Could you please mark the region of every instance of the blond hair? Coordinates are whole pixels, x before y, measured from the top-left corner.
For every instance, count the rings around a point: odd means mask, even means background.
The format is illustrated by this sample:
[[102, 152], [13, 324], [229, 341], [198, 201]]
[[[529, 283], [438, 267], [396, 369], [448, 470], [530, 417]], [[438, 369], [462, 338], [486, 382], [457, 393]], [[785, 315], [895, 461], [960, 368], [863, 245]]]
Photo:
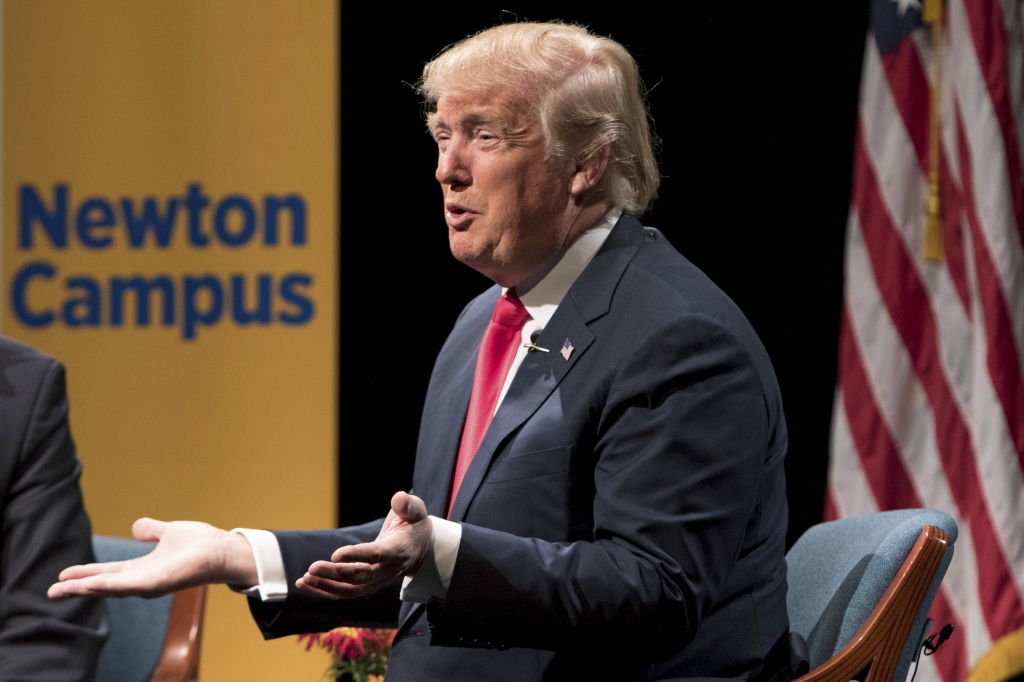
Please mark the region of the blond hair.
[[608, 38], [592, 35], [582, 27], [558, 23], [522, 23], [495, 26], [454, 44], [426, 64], [417, 88], [431, 107], [443, 96], [501, 93], [541, 123], [547, 141], [549, 157], [583, 162], [608, 144], [610, 150], [607, 174], [607, 192], [614, 205], [640, 215], [655, 198], [660, 176], [654, 156], [643, 87], [635, 60], [623, 46]]

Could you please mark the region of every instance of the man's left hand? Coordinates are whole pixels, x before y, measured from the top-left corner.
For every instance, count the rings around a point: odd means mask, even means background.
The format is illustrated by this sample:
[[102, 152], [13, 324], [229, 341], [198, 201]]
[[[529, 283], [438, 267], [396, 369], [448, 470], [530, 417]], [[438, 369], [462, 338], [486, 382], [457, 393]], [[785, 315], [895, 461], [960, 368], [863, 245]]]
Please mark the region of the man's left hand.
[[312, 564], [305, 575], [296, 581], [296, 586], [303, 591], [327, 598], [353, 598], [371, 594], [400, 577], [414, 575], [430, 548], [432, 527], [424, 502], [419, 498], [404, 492], [398, 492], [392, 497], [390, 510], [376, 541], [338, 548], [333, 554], [330, 562], [318, 561]]

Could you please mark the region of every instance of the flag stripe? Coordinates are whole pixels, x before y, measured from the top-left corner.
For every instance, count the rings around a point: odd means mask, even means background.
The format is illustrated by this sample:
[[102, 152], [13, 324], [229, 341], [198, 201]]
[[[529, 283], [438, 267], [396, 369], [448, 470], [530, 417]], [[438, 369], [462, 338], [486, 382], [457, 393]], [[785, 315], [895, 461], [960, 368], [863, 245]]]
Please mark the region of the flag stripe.
[[858, 452], [853, 442], [842, 392], [841, 385], [835, 394], [833, 413], [834, 417], [830, 436], [832, 451], [838, 454], [829, 470], [829, 484], [827, 490], [836, 514], [836, 518], [847, 518], [875, 513], [879, 511], [869, 484], [861, 467]]
[[907, 132], [914, 145], [920, 170], [927, 176], [929, 164], [930, 87], [926, 73], [921, 63], [917, 49], [912, 41], [904, 40], [895, 50], [881, 57], [881, 63], [892, 94]]

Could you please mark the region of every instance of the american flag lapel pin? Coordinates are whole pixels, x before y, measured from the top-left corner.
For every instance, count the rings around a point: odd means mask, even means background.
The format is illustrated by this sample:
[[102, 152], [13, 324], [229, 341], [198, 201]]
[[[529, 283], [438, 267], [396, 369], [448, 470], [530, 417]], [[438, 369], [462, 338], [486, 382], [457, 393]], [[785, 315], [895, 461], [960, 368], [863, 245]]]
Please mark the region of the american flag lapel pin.
[[568, 361], [574, 349], [574, 347], [571, 343], [567, 337], [563, 346], [560, 351], [560, 353], [564, 360]]

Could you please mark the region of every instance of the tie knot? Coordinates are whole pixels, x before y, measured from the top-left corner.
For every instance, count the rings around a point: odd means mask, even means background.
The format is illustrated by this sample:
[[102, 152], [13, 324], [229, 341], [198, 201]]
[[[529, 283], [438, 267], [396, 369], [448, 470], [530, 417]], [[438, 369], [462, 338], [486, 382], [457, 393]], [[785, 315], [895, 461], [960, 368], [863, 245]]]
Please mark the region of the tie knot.
[[497, 300], [492, 317], [492, 322], [508, 327], [518, 329], [531, 317], [516, 293], [514, 289], [510, 288]]

